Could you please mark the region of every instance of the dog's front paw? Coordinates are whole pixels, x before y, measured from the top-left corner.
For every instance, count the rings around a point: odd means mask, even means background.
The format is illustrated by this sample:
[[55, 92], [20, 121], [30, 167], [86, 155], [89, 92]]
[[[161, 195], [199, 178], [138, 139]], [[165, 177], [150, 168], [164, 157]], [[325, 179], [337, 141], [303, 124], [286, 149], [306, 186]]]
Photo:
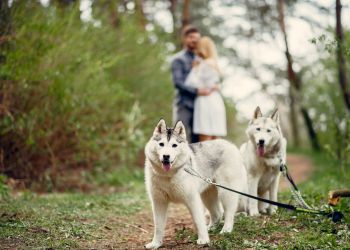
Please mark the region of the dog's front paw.
[[261, 208], [260, 210], [259, 208], [259, 213], [263, 214], [267, 214], [268, 213], [268, 209], [266, 208]]
[[155, 249], [159, 248], [162, 244], [162, 242], [155, 242], [153, 241], [145, 245], [145, 248], [148, 249]]
[[271, 207], [269, 207], [267, 212], [268, 212], [269, 215], [272, 215], [277, 213], [277, 207], [273, 206]]
[[260, 216], [260, 214], [258, 210], [256, 209], [250, 209], [248, 212], [250, 216]]
[[220, 226], [220, 221], [216, 221], [215, 223], [209, 222], [211, 223], [207, 226], [207, 230], [209, 231], [214, 230], [219, 226]]
[[200, 238], [198, 239], [197, 240], [197, 244], [199, 245], [203, 245], [211, 243], [210, 242], [209, 238]]
[[220, 232], [220, 234], [231, 233], [232, 232], [232, 228], [226, 228], [224, 226]]

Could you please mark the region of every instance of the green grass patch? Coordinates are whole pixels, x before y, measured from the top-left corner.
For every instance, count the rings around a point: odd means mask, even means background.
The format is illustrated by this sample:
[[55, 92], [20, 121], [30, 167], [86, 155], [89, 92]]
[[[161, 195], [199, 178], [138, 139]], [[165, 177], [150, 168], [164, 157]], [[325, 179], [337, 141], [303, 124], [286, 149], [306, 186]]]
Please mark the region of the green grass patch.
[[[346, 249], [350, 248], [350, 200], [345, 198], [341, 202], [335, 209], [340, 210], [344, 213], [345, 217], [341, 223], [333, 223], [330, 219], [323, 216], [290, 212], [279, 209], [277, 214], [273, 216], [262, 216], [258, 218], [239, 216], [236, 219], [234, 231], [232, 234], [218, 235], [219, 231], [211, 234], [212, 243], [210, 248], [217, 249], [244, 249], [248, 248], [263, 249]], [[314, 164], [314, 172], [311, 178], [299, 186], [305, 200], [311, 205], [319, 208], [326, 207], [328, 191], [333, 189], [344, 188], [350, 188], [350, 174], [344, 174], [337, 162], [322, 154], [313, 153], [308, 151], [292, 150], [295, 153], [302, 154], [311, 158]], [[279, 200], [285, 202], [290, 202], [292, 199], [289, 190], [279, 194]]]
[[142, 209], [145, 205], [146, 198], [141, 183], [137, 183], [124, 192], [111, 193], [106, 195], [96, 194], [72, 193], [59, 193], [40, 195], [29, 192], [21, 193], [17, 198], [11, 198], [5, 202], [0, 203], [0, 245], [8, 247], [10, 249], [57, 249], [78, 248], [81, 241], [88, 241], [94, 239], [95, 235], [95, 231], [102, 227], [107, 223], [108, 218], [119, 217], [126, 217], [134, 214]]
[[[100, 180], [101, 184], [125, 185], [116, 193], [109, 190], [96, 190], [95, 194], [77, 193], [57, 193], [41, 195], [28, 192], [24, 192], [12, 197], [4, 199], [0, 204], [0, 245], [12, 249], [53, 249], [82, 248], [86, 247], [83, 243], [90, 243], [97, 240], [97, 245], [110, 241], [112, 246], [116, 246], [118, 239], [128, 245], [131, 236], [136, 238], [141, 229], [131, 228], [127, 230], [128, 224], [139, 225], [145, 221], [150, 224], [151, 213], [143, 182], [143, 176], [141, 172], [131, 172], [125, 175], [124, 170], [119, 170]], [[240, 215], [236, 217], [234, 232], [230, 234], [219, 235], [222, 224], [210, 232], [211, 243], [210, 249], [310, 249], [342, 249], [350, 248], [350, 200], [344, 198], [336, 209], [342, 210], [346, 218], [340, 223], [334, 223], [329, 219], [322, 216], [291, 212], [279, 209], [277, 215], [254, 218]], [[349, 187], [349, 176], [345, 174], [337, 167], [337, 163], [323, 155], [299, 151], [294, 153], [303, 154], [313, 159], [314, 165], [314, 173], [310, 179], [299, 186], [306, 201], [311, 205], [322, 208], [327, 202], [328, 190]], [[178, 228], [176, 232], [176, 236], [174, 240], [182, 246], [195, 247], [197, 237], [193, 230], [186, 228]], [[280, 193], [279, 201], [286, 202], [293, 200], [289, 191]], [[144, 219], [143, 210], [147, 211], [149, 218]], [[138, 239], [143, 244], [150, 239]], [[147, 228], [151, 234], [153, 226]], [[104, 235], [109, 232], [109, 236]]]

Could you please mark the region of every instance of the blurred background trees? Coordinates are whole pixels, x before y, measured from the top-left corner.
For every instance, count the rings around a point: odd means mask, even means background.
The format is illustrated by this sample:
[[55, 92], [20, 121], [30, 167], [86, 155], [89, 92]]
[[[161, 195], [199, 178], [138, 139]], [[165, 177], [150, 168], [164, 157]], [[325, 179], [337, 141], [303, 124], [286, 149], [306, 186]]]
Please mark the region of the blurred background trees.
[[[190, 24], [198, 27], [204, 35], [212, 36], [218, 47], [224, 75], [223, 91], [226, 97], [229, 131], [229, 139], [238, 142], [245, 138], [244, 132], [248, 115], [244, 116], [241, 110], [236, 110], [240, 102], [230, 90], [230, 85], [245, 86], [237, 81], [231, 84], [230, 77], [239, 71], [259, 83], [259, 88], [250, 93], [250, 97], [262, 93], [281, 109], [283, 125], [291, 147], [310, 147], [316, 150], [322, 150], [338, 160], [344, 170], [349, 170], [350, 160], [349, 80], [350, 41], [348, 27], [342, 26], [341, 17], [350, 12], [348, 6], [338, 0], [330, 1], [326, 7], [317, 1], [287, 0], [218, 0], [214, 1], [186, 0], [153, 1], [149, 0], [87, 0], [17, 1], [0, 1], [0, 139], [0, 169], [1, 173], [33, 188], [49, 190], [84, 188], [88, 183], [97, 182], [119, 184], [124, 176], [118, 177], [119, 172], [134, 174], [133, 169], [143, 164], [143, 148], [153, 129], [154, 124], [162, 117], [171, 122], [173, 87], [170, 78], [169, 64], [172, 54], [181, 48], [180, 33], [184, 26]], [[305, 23], [316, 30], [315, 35], [309, 42], [315, 47], [316, 54], [295, 55], [295, 46], [290, 38], [294, 33], [289, 24], [291, 20]], [[274, 45], [276, 53], [281, 55], [281, 63], [257, 63], [253, 60], [260, 55], [246, 56], [238, 46], [238, 42], [257, 47], [266, 44]], [[319, 18], [311, 15], [300, 14], [300, 7], [314, 10]], [[334, 19], [334, 25], [325, 25], [322, 20]], [[252, 102], [254, 106], [256, 101], [246, 98], [245, 102]]]

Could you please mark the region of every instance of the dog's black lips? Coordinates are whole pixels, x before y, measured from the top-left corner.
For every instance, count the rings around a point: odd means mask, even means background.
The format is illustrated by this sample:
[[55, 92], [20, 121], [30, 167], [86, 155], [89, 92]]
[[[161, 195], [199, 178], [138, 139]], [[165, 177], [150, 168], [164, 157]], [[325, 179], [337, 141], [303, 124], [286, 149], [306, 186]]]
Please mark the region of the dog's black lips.
[[174, 163], [175, 159], [171, 162], [169, 161], [163, 161], [165, 160], [161, 161], [163, 165], [164, 164], [171, 164], [172, 165]]

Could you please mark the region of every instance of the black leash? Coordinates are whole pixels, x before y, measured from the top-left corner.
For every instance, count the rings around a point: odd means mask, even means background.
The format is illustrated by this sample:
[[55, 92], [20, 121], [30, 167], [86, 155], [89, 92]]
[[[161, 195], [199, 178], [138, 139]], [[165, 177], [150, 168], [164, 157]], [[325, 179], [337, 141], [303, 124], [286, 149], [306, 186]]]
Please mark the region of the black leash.
[[290, 184], [291, 184], [296, 191], [299, 191], [294, 181], [290, 175], [289, 175], [287, 167], [285, 164], [281, 164], [280, 168], [280, 172], [282, 172], [283, 174], [284, 170], [286, 174], [285, 175]]
[[[209, 178], [206, 178], [202, 176], [196, 171], [192, 168], [185, 168], [184, 170], [191, 175], [192, 175], [201, 179], [209, 184], [213, 185], [238, 194], [263, 202], [282, 208], [290, 210], [297, 212], [300, 212], [316, 214], [327, 216], [327, 217], [332, 219], [333, 222], [339, 222], [345, 216], [339, 211], [334, 211], [331, 209], [327, 211], [325, 210], [318, 210], [310, 208], [305, 202], [304, 202], [308, 208], [303, 207], [299, 207], [292, 205], [270, 200], [255, 196], [242, 192], [232, 189], [214, 182]], [[292, 184], [296, 189], [299, 192], [293, 180], [289, 174], [288, 173], [289, 179], [287, 176], [287, 178]]]
[[293, 179], [290, 175], [288, 171], [287, 165], [283, 163], [283, 161], [281, 157], [280, 159], [280, 163], [281, 163], [280, 167], [280, 171], [284, 177], [288, 180], [293, 198], [295, 199], [300, 206], [306, 209], [312, 209], [310, 210], [314, 209], [306, 203], [303, 198]]

